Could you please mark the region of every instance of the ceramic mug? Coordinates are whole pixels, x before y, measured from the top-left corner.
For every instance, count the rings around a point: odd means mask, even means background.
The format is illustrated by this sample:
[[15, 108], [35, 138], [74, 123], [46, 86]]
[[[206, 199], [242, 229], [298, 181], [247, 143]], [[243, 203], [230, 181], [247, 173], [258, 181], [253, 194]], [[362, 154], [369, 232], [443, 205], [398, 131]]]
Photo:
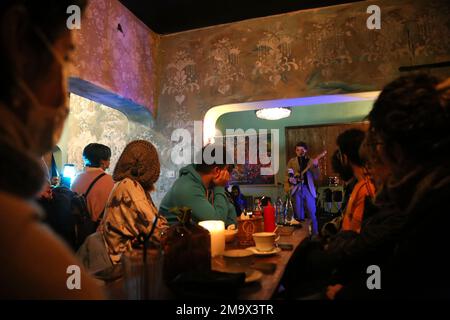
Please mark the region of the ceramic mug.
[[253, 238], [255, 243], [256, 249], [261, 252], [269, 252], [274, 250], [276, 241], [278, 241], [280, 237], [276, 233], [272, 232], [259, 232], [253, 234]]

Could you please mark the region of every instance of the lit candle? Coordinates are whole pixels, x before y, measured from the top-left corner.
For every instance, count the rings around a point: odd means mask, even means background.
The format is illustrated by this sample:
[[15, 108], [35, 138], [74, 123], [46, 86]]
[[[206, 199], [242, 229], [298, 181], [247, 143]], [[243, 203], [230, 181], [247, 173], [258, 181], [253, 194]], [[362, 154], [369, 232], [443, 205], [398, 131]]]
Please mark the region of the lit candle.
[[206, 221], [199, 222], [199, 225], [208, 230], [210, 234], [211, 240], [211, 256], [214, 257], [220, 255], [222, 255], [225, 249], [225, 226], [223, 221], [215, 220], [210, 220]]

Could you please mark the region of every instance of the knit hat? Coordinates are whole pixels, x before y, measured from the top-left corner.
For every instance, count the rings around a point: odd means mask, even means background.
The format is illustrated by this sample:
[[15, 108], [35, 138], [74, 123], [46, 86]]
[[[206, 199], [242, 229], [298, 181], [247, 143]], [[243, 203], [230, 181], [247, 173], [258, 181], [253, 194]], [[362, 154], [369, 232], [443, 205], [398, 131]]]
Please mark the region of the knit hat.
[[129, 178], [140, 183], [145, 190], [149, 190], [152, 189], [154, 183], [158, 180], [160, 173], [160, 164], [157, 151], [153, 144], [144, 140], [137, 140], [131, 142], [126, 146], [119, 159], [115, 167], [113, 175], [114, 181], [120, 181], [126, 178]]

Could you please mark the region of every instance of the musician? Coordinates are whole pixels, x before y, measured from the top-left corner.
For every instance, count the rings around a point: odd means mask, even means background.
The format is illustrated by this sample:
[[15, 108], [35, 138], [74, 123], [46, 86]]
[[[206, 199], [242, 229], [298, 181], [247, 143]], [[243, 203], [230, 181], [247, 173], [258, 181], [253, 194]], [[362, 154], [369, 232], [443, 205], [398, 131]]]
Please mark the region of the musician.
[[287, 171], [285, 179], [285, 191], [289, 193], [293, 199], [295, 214], [295, 218], [298, 220], [303, 221], [305, 216], [305, 207], [308, 218], [310, 218], [312, 222], [312, 230], [313, 234], [318, 234], [318, 227], [316, 215], [316, 199], [317, 195], [315, 190], [314, 181], [319, 178], [320, 172], [318, 165], [318, 159], [311, 159], [307, 156], [308, 148], [307, 144], [302, 141], [297, 143], [295, 148], [296, 156], [288, 161], [287, 167]]

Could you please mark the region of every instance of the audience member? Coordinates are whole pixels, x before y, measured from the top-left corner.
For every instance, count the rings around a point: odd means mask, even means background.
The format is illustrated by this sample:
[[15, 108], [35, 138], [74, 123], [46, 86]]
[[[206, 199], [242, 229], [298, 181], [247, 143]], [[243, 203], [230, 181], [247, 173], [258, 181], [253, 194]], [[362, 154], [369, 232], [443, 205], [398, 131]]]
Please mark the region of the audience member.
[[96, 299], [104, 297], [96, 283], [82, 267], [80, 274], [82, 287], [78, 290], [70, 290], [67, 285], [68, 277], [67, 270], [68, 266], [80, 264], [69, 249], [58, 237], [39, 221], [41, 216], [40, 211], [30, 203], [42, 189], [46, 177], [40, 165], [41, 157], [55, 146], [61, 135], [64, 123], [69, 111], [67, 100], [67, 79], [64, 72], [74, 48], [71, 32], [66, 26], [67, 16], [67, 8], [72, 5], [84, 7], [86, 1], [76, 0], [67, 1], [61, 0], [25, 1], [16, 0], [8, 0], [0, 3], [0, 94], [0, 147], [2, 175], [0, 182], [0, 258], [2, 264], [0, 275], [0, 299]]
[[91, 215], [91, 219], [99, 224], [102, 218], [104, 210], [110, 194], [114, 186], [114, 182], [112, 176], [105, 173], [105, 170], [109, 168], [110, 162], [111, 152], [110, 148], [102, 144], [92, 143], [86, 146], [83, 151], [83, 158], [85, 166], [84, 171], [76, 176], [71, 186], [71, 190], [79, 194], [85, 194], [90, 186], [92, 186], [86, 198], [89, 212]]
[[[170, 224], [177, 222], [176, 215], [170, 212], [170, 209], [176, 207], [188, 207], [192, 209], [192, 219], [196, 222], [207, 220], [223, 220], [226, 226], [236, 223], [236, 214], [230, 211], [224, 187], [230, 179], [230, 173], [231, 167], [225, 163], [226, 153], [226, 149], [221, 146], [208, 145], [202, 149], [202, 163], [188, 165], [180, 170], [180, 175], [163, 199], [160, 206], [160, 212], [166, 217]], [[204, 157], [205, 151], [211, 150], [212, 161], [208, 163]], [[219, 151], [222, 153], [221, 156], [214, 154]]]

